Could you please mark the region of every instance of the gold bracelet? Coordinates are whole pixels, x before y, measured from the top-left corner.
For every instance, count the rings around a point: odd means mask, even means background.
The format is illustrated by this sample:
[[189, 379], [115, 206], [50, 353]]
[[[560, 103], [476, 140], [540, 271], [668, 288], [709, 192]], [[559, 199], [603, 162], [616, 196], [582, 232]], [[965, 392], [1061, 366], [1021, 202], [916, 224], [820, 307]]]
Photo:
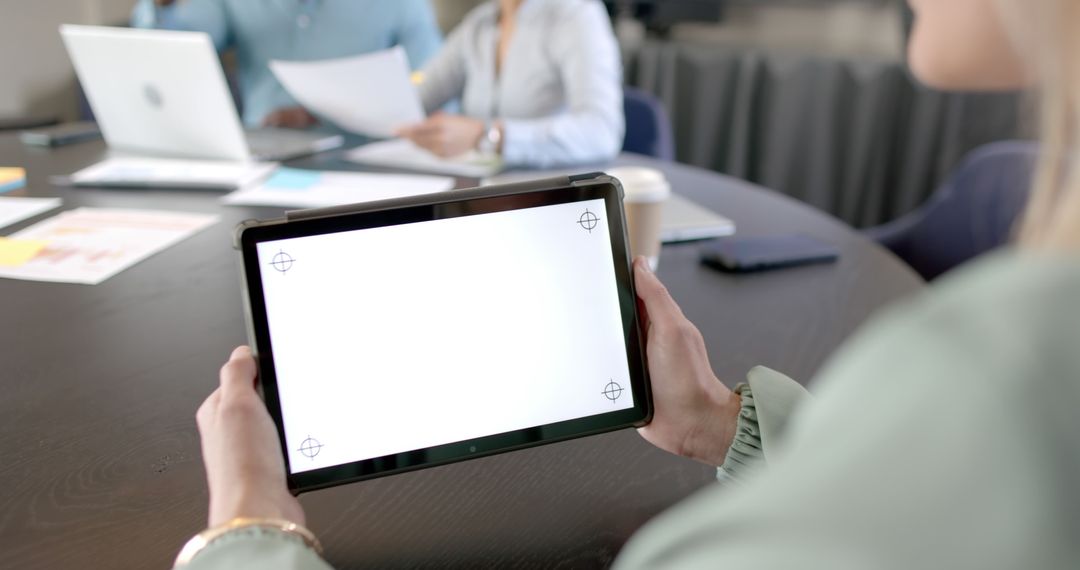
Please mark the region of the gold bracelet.
[[305, 545], [321, 556], [323, 552], [322, 545], [314, 534], [303, 526], [283, 519], [261, 518], [237, 517], [223, 524], [206, 529], [190, 539], [181, 550], [174, 563], [174, 568], [179, 568], [189, 563], [203, 550], [212, 543], [230, 532], [241, 529], [253, 527], [270, 530], [293, 535], [301, 539]]

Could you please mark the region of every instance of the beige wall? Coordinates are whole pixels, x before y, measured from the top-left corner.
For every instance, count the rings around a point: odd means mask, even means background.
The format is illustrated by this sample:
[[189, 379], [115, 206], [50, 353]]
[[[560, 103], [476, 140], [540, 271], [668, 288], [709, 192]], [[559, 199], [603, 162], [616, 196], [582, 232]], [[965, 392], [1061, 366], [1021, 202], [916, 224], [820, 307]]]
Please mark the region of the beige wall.
[[134, 0], [0, 0], [0, 78], [0, 115], [49, 115], [67, 119], [75, 118], [76, 104], [73, 88], [74, 74], [58, 33], [58, 26], [62, 23], [94, 24], [124, 22], [127, 18]]
[[681, 24], [671, 31], [675, 39], [744, 46], [758, 46], [763, 48], [836, 55], [856, 55], [896, 59], [902, 58], [905, 44], [900, 0], [807, 0], [800, 2], [792, 0], [731, 0], [725, 20], [719, 24]]
[[444, 33], [449, 33], [452, 29], [464, 16], [467, 12], [485, 0], [432, 0], [438, 18], [439, 24]]
[[[49, 115], [67, 119], [75, 117], [74, 75], [57, 30], [60, 23], [107, 24], [125, 22], [135, 0], [0, 0], [0, 106], [0, 115]], [[835, 0], [830, 7], [828, 2], [760, 1], [734, 0], [728, 20], [721, 25], [685, 25], [673, 30], [673, 36], [683, 39], [769, 46], [785, 48], [898, 56], [902, 40], [894, 0]], [[444, 30], [450, 30], [466, 12], [483, 0], [432, 0]]]
[[[700, 23], [676, 25], [671, 31], [673, 39], [746, 46], [751, 45], [771, 49], [786, 49], [819, 53], [848, 55], [857, 54], [897, 59], [902, 56], [904, 39], [899, 7], [904, 0], [728, 0], [725, 21], [716, 24]], [[433, 0], [441, 27], [447, 32], [471, 9], [485, 0]]]

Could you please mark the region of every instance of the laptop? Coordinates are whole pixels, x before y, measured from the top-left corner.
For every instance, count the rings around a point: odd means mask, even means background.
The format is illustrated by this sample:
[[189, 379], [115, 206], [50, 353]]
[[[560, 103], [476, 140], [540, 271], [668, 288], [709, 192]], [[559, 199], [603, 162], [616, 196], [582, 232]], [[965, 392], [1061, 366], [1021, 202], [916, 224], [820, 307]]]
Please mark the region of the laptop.
[[106, 141], [111, 149], [136, 155], [245, 162], [285, 160], [339, 147], [344, 143], [342, 136], [285, 129], [257, 129], [245, 131], [232, 99], [217, 53], [209, 36], [205, 33], [72, 25], [61, 25], [60, 32], [79, 79]]
[[735, 224], [731, 220], [716, 213], [688, 199], [673, 193], [665, 204], [661, 216], [661, 242], [666, 243], [673, 243], [702, 240], [731, 235], [735, 234]]

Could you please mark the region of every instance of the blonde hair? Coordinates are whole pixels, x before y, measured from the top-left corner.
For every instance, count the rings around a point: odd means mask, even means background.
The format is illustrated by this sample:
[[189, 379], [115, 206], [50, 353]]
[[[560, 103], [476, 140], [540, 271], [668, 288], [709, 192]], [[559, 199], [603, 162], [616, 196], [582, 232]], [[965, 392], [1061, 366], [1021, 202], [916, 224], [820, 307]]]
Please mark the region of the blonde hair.
[[1080, 138], [1080, 68], [1073, 56], [1080, 56], [1080, 2], [1073, 0], [997, 0], [1002, 19], [1021, 55], [1028, 65], [1037, 84], [1041, 149], [1031, 192], [1025, 213], [1017, 229], [1018, 242], [1023, 246], [1058, 248], [1063, 246], [1080, 247], [1080, 169], [1070, 163]]

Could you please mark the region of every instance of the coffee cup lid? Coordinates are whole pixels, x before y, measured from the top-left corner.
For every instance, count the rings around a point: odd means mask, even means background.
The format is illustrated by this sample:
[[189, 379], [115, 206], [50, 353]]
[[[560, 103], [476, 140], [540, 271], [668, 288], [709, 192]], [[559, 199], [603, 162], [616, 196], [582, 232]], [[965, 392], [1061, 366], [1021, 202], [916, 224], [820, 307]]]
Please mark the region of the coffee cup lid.
[[659, 201], [667, 199], [670, 195], [671, 189], [663, 173], [659, 170], [646, 167], [627, 166], [608, 169], [605, 173], [618, 179], [623, 186], [626, 198], [641, 201]]

